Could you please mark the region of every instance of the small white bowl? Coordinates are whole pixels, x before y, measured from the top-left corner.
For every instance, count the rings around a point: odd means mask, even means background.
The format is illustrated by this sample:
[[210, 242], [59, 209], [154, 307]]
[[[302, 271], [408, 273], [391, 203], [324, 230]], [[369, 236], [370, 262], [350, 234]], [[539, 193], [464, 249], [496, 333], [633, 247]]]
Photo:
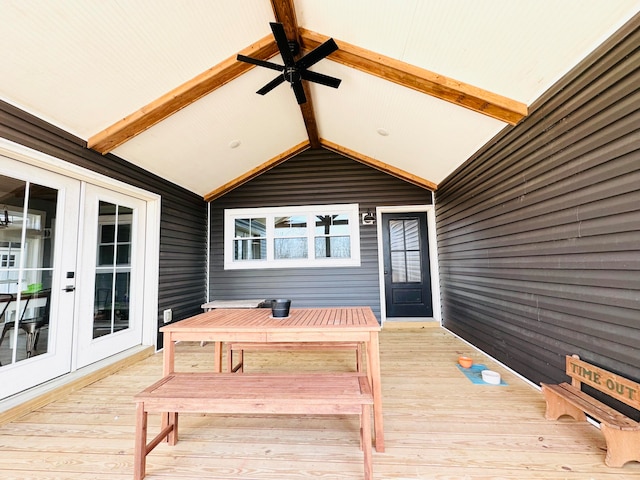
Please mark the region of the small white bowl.
[[501, 380], [501, 377], [499, 373], [494, 371], [488, 370], [483, 370], [481, 373], [483, 381], [490, 384], [496, 385], [500, 384]]

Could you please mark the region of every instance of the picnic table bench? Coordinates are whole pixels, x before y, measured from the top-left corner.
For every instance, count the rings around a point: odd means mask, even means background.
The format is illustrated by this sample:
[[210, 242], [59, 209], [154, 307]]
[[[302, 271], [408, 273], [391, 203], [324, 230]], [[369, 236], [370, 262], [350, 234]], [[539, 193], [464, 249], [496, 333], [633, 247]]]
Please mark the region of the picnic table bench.
[[[166, 439], [171, 446], [178, 441], [178, 413], [249, 414], [340, 415], [351, 414], [358, 415], [360, 420], [360, 446], [364, 454], [364, 480], [372, 480], [371, 410], [373, 397], [367, 376], [356, 374], [251, 374], [217, 373], [171, 373], [136, 395], [136, 426], [134, 456], [134, 480], [142, 480], [146, 473], [146, 457], [157, 445]], [[161, 431], [147, 444], [147, 419], [149, 411], [163, 414]]]
[[640, 384], [581, 360], [577, 355], [566, 355], [566, 374], [572, 379], [572, 383], [551, 384], [541, 383], [542, 390], [546, 403], [545, 419], [555, 420], [564, 415], [570, 416], [577, 421], [587, 421], [587, 415], [598, 421], [606, 442], [607, 450], [605, 465], [612, 467], [621, 467], [629, 461], [640, 461], [640, 423], [594, 398], [581, 390], [584, 383], [640, 411]]

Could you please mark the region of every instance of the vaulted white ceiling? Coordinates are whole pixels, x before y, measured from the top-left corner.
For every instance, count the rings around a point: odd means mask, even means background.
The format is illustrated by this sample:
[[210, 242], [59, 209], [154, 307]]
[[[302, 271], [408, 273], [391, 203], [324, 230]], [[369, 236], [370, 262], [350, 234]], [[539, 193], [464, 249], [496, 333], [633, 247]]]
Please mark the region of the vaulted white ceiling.
[[[0, 98], [88, 141], [131, 114], [144, 114], [144, 107], [272, 34], [268, 23], [276, 20], [273, 0], [1, 0], [0, 9]], [[494, 0], [292, 0], [298, 27], [413, 67], [429, 71], [528, 106], [559, 79], [640, 10], [640, 0], [538, 0], [532, 1]], [[112, 153], [205, 197], [309, 143], [306, 121], [287, 82], [262, 97], [254, 93], [278, 74], [256, 66], [117, 146]], [[338, 90], [310, 83], [313, 116], [321, 143], [417, 178], [421, 183], [437, 185], [508, 124], [503, 121], [343, 64], [331, 56], [318, 62], [311, 70], [343, 79]], [[270, 61], [281, 63], [279, 55]]]

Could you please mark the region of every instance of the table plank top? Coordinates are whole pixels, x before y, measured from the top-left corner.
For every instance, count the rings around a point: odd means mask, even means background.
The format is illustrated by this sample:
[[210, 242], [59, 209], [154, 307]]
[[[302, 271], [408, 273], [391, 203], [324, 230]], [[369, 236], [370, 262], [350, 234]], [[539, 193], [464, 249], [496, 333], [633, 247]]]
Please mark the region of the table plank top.
[[349, 330], [379, 331], [381, 327], [370, 307], [337, 307], [333, 308], [319, 308], [291, 309], [288, 318], [272, 318], [270, 309], [266, 308], [252, 309], [215, 309], [162, 327], [160, 331], [165, 333], [194, 331], [205, 332], [235, 331], [254, 332], [315, 330], [331, 328]]

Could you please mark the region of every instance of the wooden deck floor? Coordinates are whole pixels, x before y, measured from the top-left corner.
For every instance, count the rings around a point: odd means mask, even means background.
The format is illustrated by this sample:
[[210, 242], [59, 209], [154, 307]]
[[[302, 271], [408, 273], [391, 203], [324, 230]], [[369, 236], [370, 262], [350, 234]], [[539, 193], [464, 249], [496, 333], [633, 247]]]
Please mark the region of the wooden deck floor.
[[[632, 462], [620, 470], [604, 466], [604, 440], [597, 427], [565, 420], [556, 422], [544, 420], [544, 402], [539, 391], [490, 361], [439, 327], [412, 329], [383, 329], [381, 340], [386, 453], [373, 453], [374, 479], [463, 479], [467, 480], [526, 479], [614, 480], [640, 479], [640, 463]], [[160, 445], [149, 455], [147, 480], [256, 479], [361, 479], [362, 465], [354, 419], [347, 417], [240, 416], [182, 415], [180, 441], [176, 446]], [[156, 354], [10, 423], [0, 426], [0, 478], [8, 480], [83, 479], [123, 480], [132, 478], [134, 419], [133, 395], [161, 376], [161, 354]], [[246, 353], [247, 371], [262, 369], [310, 369], [329, 364], [335, 369], [351, 369], [354, 361], [348, 352], [298, 354], [292, 353]], [[459, 354], [466, 354], [501, 373], [508, 386], [473, 385], [454, 365]], [[178, 344], [179, 368], [206, 370], [212, 367], [212, 345]], [[159, 422], [151, 419], [152, 433]]]

